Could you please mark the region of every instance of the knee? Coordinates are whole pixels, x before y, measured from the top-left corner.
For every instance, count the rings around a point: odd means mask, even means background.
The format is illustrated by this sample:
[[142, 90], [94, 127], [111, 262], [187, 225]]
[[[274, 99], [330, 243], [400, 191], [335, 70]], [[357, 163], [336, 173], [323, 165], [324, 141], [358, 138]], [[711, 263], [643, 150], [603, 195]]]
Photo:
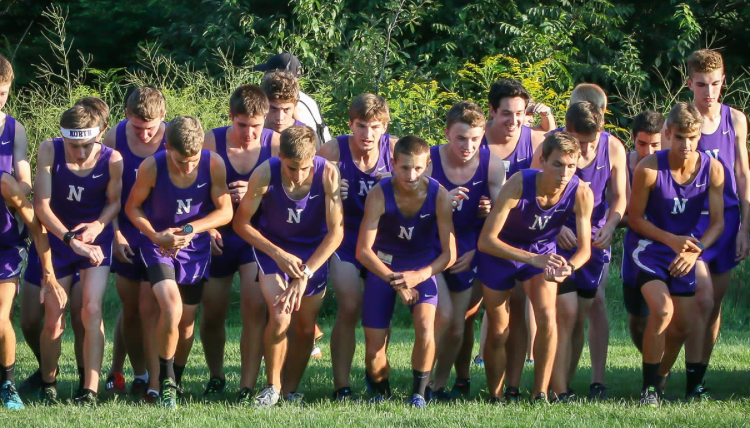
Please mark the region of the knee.
[[448, 346], [457, 346], [463, 341], [465, 329], [465, 324], [463, 318], [453, 319], [446, 333], [446, 337]]
[[386, 357], [385, 347], [372, 347], [368, 346], [365, 352], [365, 356], [367, 361], [372, 361]]
[[338, 321], [350, 324], [356, 324], [359, 318], [361, 309], [361, 301], [353, 296], [337, 296], [337, 319]]
[[62, 334], [65, 328], [65, 322], [64, 318], [61, 314], [57, 314], [57, 316], [51, 315], [47, 320], [46, 318], [42, 331], [44, 336], [46, 336], [51, 339], [54, 340], [58, 339]]
[[535, 310], [535, 315], [537, 327], [537, 334], [547, 334], [557, 327], [556, 312], [554, 308], [540, 308], [537, 310]]
[[705, 292], [696, 294], [695, 299], [698, 310], [703, 316], [708, 317], [712, 312], [714, 308], [715, 299], [712, 293], [708, 292]]
[[435, 330], [441, 332], [448, 332], [452, 327], [452, 319], [450, 313], [446, 313], [442, 311], [438, 311], [435, 316], [434, 327]]
[[165, 321], [168, 325], [177, 327], [180, 324], [182, 316], [182, 308], [181, 304], [179, 305], [168, 305], [160, 310], [160, 315]]
[[281, 313], [274, 311], [269, 318], [268, 327], [274, 336], [280, 336], [286, 333], [290, 325], [291, 317], [289, 314]]
[[508, 327], [504, 328], [495, 328], [488, 330], [487, 335], [487, 340], [485, 346], [493, 350], [500, 350], [505, 348], [509, 334]]
[[434, 342], [435, 338], [435, 327], [433, 323], [428, 322], [418, 322], [414, 324], [415, 332], [415, 343], [420, 343], [424, 344]]
[[315, 334], [315, 323], [310, 323], [296, 322], [295, 329], [295, 338], [305, 342], [313, 342]]
[[86, 303], [82, 308], [81, 313], [81, 320], [86, 330], [95, 329], [99, 329], [102, 321], [102, 314], [101, 305], [94, 302]]

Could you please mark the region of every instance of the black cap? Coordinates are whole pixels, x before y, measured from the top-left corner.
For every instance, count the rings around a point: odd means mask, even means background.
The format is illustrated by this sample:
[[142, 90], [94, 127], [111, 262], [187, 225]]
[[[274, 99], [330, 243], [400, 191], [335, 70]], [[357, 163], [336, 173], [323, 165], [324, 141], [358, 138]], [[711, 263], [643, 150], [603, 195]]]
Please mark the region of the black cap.
[[298, 58], [294, 55], [290, 53], [280, 53], [269, 58], [265, 63], [253, 66], [255, 71], [264, 71], [264, 72], [277, 70], [281, 71], [285, 71], [290, 73], [297, 77], [301, 74], [302, 70], [301, 64]]

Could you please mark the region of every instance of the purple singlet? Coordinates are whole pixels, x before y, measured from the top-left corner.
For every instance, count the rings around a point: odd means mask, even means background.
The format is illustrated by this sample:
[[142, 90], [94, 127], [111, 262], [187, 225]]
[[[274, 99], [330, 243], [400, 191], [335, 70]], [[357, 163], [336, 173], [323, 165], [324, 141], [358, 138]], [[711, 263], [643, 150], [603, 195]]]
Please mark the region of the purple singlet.
[[[533, 158], [533, 154], [531, 134], [531, 128], [522, 125], [521, 133], [518, 142], [514, 151], [503, 160], [506, 172], [506, 179], [510, 178], [517, 171], [530, 168]], [[489, 150], [489, 143], [485, 135], [482, 139], [480, 146], [481, 149]]]

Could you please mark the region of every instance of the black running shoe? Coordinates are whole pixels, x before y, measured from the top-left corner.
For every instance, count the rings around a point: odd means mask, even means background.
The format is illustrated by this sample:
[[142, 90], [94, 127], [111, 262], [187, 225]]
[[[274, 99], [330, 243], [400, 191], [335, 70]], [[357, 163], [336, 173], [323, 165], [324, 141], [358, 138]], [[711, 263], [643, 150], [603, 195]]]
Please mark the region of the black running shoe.
[[713, 399], [709, 393], [709, 389], [704, 386], [704, 384], [698, 384], [692, 393], [686, 394], [686, 400], [691, 401], [713, 401]]
[[432, 392], [431, 396], [431, 400], [434, 400], [440, 402], [448, 402], [451, 400], [451, 396], [449, 392], [445, 387], [442, 387], [437, 390]]
[[97, 404], [97, 393], [89, 389], [83, 389], [78, 396], [74, 397], [74, 403], [83, 407], [95, 407]]
[[40, 370], [37, 370], [29, 376], [29, 377], [22, 381], [18, 388], [18, 393], [29, 394], [38, 392], [41, 388], [43, 384], [42, 377]]
[[333, 399], [338, 402], [350, 402], [354, 400], [353, 393], [349, 387], [343, 387], [333, 392]]
[[566, 392], [561, 394], [557, 394], [551, 401], [551, 403], [558, 403], [565, 404], [570, 403], [576, 400], [576, 397], [574, 393], [570, 392]]
[[643, 390], [641, 394], [641, 397], [639, 401], [639, 405], [642, 406], [655, 407], [659, 407], [659, 397], [655, 387], [649, 386], [648, 388]]
[[590, 385], [589, 400], [607, 400], [607, 394], [605, 385], [598, 383], [594, 383]]
[[504, 394], [504, 396], [506, 403], [515, 403], [519, 402], [520, 398], [520, 393], [518, 388], [512, 387], [506, 387]]
[[471, 383], [469, 379], [461, 380], [460, 382], [457, 378], [451, 390], [450, 394], [452, 399], [462, 398], [463, 399], [468, 399], [470, 395]]
[[538, 394], [538, 395], [534, 397], [533, 402], [535, 404], [548, 404], [549, 402], [546, 394], [542, 392]]
[[57, 390], [56, 385], [52, 384], [53, 385], [42, 385], [38, 392], [38, 396], [39, 400], [42, 405], [55, 405], [60, 403], [57, 396]]
[[246, 387], [241, 389], [237, 396], [236, 401], [237, 405], [243, 407], [249, 407], [253, 404], [254, 394], [252, 389]]
[[131, 383], [130, 394], [140, 397], [143, 396], [146, 392], [148, 388], [148, 382], [142, 379], [137, 378]]
[[226, 385], [226, 379], [222, 379], [213, 377], [209, 379], [204, 394], [205, 397], [213, 397], [224, 392]]

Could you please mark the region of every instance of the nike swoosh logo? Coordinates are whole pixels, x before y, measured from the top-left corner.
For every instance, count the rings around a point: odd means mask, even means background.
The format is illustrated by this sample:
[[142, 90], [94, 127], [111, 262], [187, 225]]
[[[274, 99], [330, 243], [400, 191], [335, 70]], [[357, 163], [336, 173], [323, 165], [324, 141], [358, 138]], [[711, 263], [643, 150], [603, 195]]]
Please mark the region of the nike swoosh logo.
[[555, 209], [554, 212], [563, 212], [566, 210], [564, 209]]
[[419, 216], [421, 217], [419, 218], [425, 218], [429, 216], [431, 214], [424, 214]]
[[11, 141], [4, 141], [1, 143], [0, 144], [5, 145], [9, 144]]
[[425, 294], [424, 297], [427, 298], [435, 297], [435, 295], [433, 295]]
[[[723, 135], [725, 135], [729, 133], [731, 131], [729, 130], [725, 131], [723, 131]], [[5, 144], [4, 142], [3, 144]]]
[[104, 174], [101, 174], [97, 175], [93, 175], [92, 178], [95, 179], [100, 177]]
[[517, 161], [518, 162], [526, 160], [528, 158], [523, 157], [525, 158], [518, 158]]
[[197, 188], [200, 188], [206, 185], [208, 183], [205, 183], [198, 185]]
[[601, 166], [597, 166], [596, 169], [598, 170], [603, 168], [607, 165], [599, 165]]
[[695, 187], [701, 187], [706, 185], [706, 183], [702, 183], [704, 184], [696, 184]]
[[482, 184], [483, 182], [484, 181], [480, 181], [476, 182], [473, 182], [472, 185], [475, 186], [479, 184]]
[[313, 199], [319, 196], [320, 195], [311, 195], [309, 199]]
[[381, 171], [387, 167], [384, 165], [377, 169], [379, 171]]

